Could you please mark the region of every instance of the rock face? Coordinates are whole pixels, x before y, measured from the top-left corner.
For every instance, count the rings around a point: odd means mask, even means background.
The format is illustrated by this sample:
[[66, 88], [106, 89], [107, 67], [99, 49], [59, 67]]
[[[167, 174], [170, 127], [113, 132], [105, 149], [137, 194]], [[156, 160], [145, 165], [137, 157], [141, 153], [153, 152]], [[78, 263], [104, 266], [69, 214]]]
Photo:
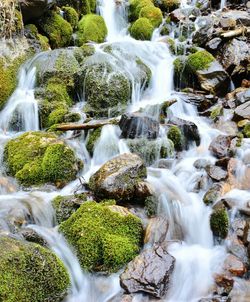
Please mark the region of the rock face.
[[34, 21], [35, 20], [42, 16], [46, 10], [47, 10], [56, 2], [53, 0], [52, 1], [46, 0], [26, 0], [24, 1], [20, 1], [20, 4], [24, 23], [27, 23], [32, 20]]
[[130, 139], [145, 137], [149, 139], [154, 139], [158, 137], [159, 131], [159, 123], [155, 120], [147, 116], [138, 113], [135, 113], [131, 114], [126, 114], [122, 115], [119, 125], [122, 131], [121, 136], [124, 138], [132, 138]]
[[108, 161], [90, 178], [89, 185], [90, 188], [98, 198], [112, 198], [118, 201], [124, 200], [128, 200], [132, 198], [136, 195], [136, 188], [139, 182], [146, 178], [146, 169], [145, 165], [143, 161], [138, 155], [134, 154], [127, 153], [116, 157]]
[[18, 301], [31, 301], [36, 302], [45, 301], [62, 302], [65, 296], [66, 296], [70, 281], [69, 282], [69, 277], [61, 261], [49, 250], [36, 244], [24, 242], [10, 237], [0, 237], [0, 300], [5, 302]]
[[173, 272], [175, 262], [175, 258], [166, 252], [161, 246], [156, 246], [151, 249], [148, 249], [143, 252], [132, 261], [128, 265], [124, 273], [121, 274], [120, 279], [120, 283], [123, 289], [124, 288], [126, 292], [131, 293], [142, 292], [147, 293], [155, 297], [160, 298], [166, 295], [168, 290], [172, 272]]

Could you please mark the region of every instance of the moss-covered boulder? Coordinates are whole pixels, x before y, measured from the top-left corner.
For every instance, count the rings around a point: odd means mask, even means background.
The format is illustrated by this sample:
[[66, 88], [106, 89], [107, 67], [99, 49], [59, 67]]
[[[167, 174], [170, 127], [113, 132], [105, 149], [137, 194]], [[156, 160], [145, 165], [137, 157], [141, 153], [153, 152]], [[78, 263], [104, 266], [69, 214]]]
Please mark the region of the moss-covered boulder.
[[172, 141], [171, 141], [166, 138], [159, 138], [154, 140], [150, 140], [143, 138], [139, 138], [135, 139], [127, 139], [126, 142], [131, 152], [134, 153], [138, 154], [144, 160], [147, 165], [151, 165], [152, 164], [157, 160], [161, 158], [165, 158], [173, 156], [174, 147]]
[[250, 123], [247, 123], [244, 127], [243, 131], [244, 135], [246, 138], [250, 138]]
[[38, 29], [37, 28], [34, 24], [27, 24], [26, 26], [25, 24], [24, 31], [25, 35], [32, 43], [37, 49], [39, 51], [45, 51], [50, 49], [49, 40], [47, 37], [39, 33]]
[[73, 195], [67, 196], [62, 196], [60, 195], [56, 197], [52, 200], [52, 205], [55, 211], [56, 215], [57, 222], [60, 223], [68, 219], [81, 205], [84, 202], [88, 199], [86, 194], [77, 194]]
[[71, 25], [73, 30], [77, 29], [78, 24], [79, 16], [75, 9], [69, 6], [63, 6], [62, 8], [63, 14], [63, 18]]
[[93, 13], [95, 13], [96, 9], [96, 0], [56, 0], [57, 4], [61, 6], [69, 6], [74, 8], [79, 14], [84, 14], [82, 15]]
[[132, 37], [138, 40], [151, 40], [154, 28], [149, 19], [148, 19], [144, 17], [140, 17], [142, 18], [137, 19], [132, 25], [129, 30]]
[[93, 14], [90, 14], [83, 16], [81, 20], [79, 21], [77, 35], [76, 42], [78, 46], [80, 46], [87, 42], [93, 42], [100, 43], [104, 42], [105, 39], [107, 34], [107, 28], [104, 20], [101, 16]]
[[81, 167], [81, 162], [76, 158], [72, 149], [67, 146], [64, 142], [51, 133], [35, 132], [27, 132], [16, 138], [9, 141], [4, 148], [4, 159], [7, 169], [8, 174], [17, 178], [20, 183], [26, 186], [40, 184], [48, 182], [54, 183], [58, 186], [64, 186], [67, 182], [76, 178], [77, 173]]
[[60, 302], [64, 300], [70, 285], [69, 277], [61, 261], [49, 250], [36, 244], [20, 241], [16, 239], [7, 237], [0, 237], [0, 301], [8, 302], [12, 302], [16, 301], [21, 302], [26, 302], [30, 301], [37, 302], [42, 302], [46, 301], [51, 302]]
[[[102, 117], [115, 116], [123, 112], [126, 107], [131, 95], [131, 90], [130, 81], [125, 70], [119, 66], [120, 62], [114, 61], [106, 55], [99, 56], [99, 54], [96, 54], [86, 60], [79, 78], [80, 82], [78, 85], [80, 90], [84, 89], [85, 100], [87, 103], [84, 110], [91, 115]], [[117, 65], [114, 63], [117, 62]]]
[[149, 7], [153, 8], [154, 6], [153, 1], [151, 0], [131, 0], [129, 4], [129, 19], [130, 21], [134, 21], [138, 19], [141, 11], [144, 7]]
[[41, 30], [48, 38], [50, 42], [51, 47], [54, 48], [58, 48], [67, 46], [70, 44], [72, 37], [73, 30], [72, 27], [69, 22], [68, 22], [59, 14], [55, 11], [50, 11], [39, 21], [38, 26]]
[[182, 1], [179, 0], [154, 0], [154, 4], [162, 9], [162, 11], [166, 12], [170, 12], [179, 7], [180, 6], [180, 2]]
[[96, 129], [88, 133], [88, 137], [86, 145], [86, 148], [92, 157], [93, 154], [95, 145], [99, 138], [100, 138], [102, 129], [101, 127]]
[[167, 135], [169, 139], [173, 142], [174, 146], [174, 148], [178, 151], [179, 151], [183, 150], [185, 143], [185, 142], [181, 129], [177, 126], [174, 125], [169, 128]]
[[157, 27], [162, 23], [163, 17], [161, 10], [158, 8], [150, 6], [144, 6], [140, 11], [139, 17], [142, 18], [146, 17], [145, 18], [149, 19], [149, 20], [155, 29]]
[[223, 239], [227, 236], [229, 228], [229, 219], [226, 208], [223, 206], [218, 206], [220, 207], [215, 207], [211, 215], [210, 220], [210, 226], [212, 231], [214, 235]]
[[60, 225], [60, 230], [75, 249], [79, 260], [83, 268], [89, 271], [98, 271], [115, 272], [136, 256], [139, 251], [142, 238], [142, 224], [139, 218], [133, 215], [125, 208], [107, 203], [98, 203], [89, 201], [84, 203], [71, 217]]
[[124, 201], [133, 199], [135, 197], [138, 184], [146, 178], [146, 168], [144, 162], [138, 155], [130, 153], [125, 153], [114, 158], [108, 161], [93, 175], [91, 177], [89, 181], [89, 186], [96, 196], [101, 199], [105, 198], [110, 199], [114, 199], [118, 201]]

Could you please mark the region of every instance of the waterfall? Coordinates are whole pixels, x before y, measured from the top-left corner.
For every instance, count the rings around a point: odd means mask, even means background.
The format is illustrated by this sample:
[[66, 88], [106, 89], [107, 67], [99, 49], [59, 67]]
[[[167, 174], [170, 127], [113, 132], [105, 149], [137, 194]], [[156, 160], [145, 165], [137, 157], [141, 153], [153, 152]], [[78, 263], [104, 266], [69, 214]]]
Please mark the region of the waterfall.
[[4, 131], [13, 131], [11, 130], [20, 131], [29, 131], [33, 130], [35, 131], [39, 130], [38, 104], [35, 98], [34, 93], [36, 71], [35, 67], [27, 69], [25, 65], [20, 69], [19, 77], [18, 86], [9, 99], [3, 110], [0, 113], [0, 128]]

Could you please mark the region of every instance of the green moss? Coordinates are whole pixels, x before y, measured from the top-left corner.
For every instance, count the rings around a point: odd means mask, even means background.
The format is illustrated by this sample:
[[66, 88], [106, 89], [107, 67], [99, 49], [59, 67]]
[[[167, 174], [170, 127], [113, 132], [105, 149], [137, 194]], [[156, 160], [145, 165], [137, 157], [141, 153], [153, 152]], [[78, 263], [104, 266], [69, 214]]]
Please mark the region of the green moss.
[[208, 68], [215, 59], [214, 58], [210, 53], [205, 50], [200, 50], [202, 51], [197, 51], [196, 53], [192, 54], [189, 55], [187, 61], [187, 66], [188, 70], [195, 73], [198, 70], [203, 70]]
[[50, 49], [49, 40], [47, 37], [40, 34], [38, 34], [37, 37], [40, 43], [41, 47], [42, 50], [45, 51]]
[[78, 14], [75, 9], [69, 6], [63, 6], [62, 9], [64, 13], [64, 15], [63, 16], [66, 21], [72, 26], [73, 30], [77, 29], [79, 16], [78, 15]]
[[78, 170], [80, 169], [79, 162], [75, 157], [73, 151], [53, 134], [40, 132], [27, 132], [16, 138], [9, 141], [6, 145], [4, 151], [4, 160], [7, 166], [7, 173], [16, 177], [18, 181], [24, 185], [30, 185], [50, 182], [61, 185], [68, 181], [75, 179]]
[[53, 126], [51, 125], [58, 124], [64, 122], [64, 118], [68, 113], [68, 109], [64, 108], [60, 108], [58, 109], [57, 109], [51, 112], [48, 117], [48, 127]]
[[105, 40], [107, 33], [107, 28], [104, 19], [100, 16], [93, 14], [89, 14], [84, 16], [83, 16], [78, 25], [77, 39], [76, 40], [78, 46], [82, 46], [84, 43], [92, 41], [93, 42], [101, 43]]
[[148, 6], [146, 6], [141, 9], [140, 12], [139, 17], [141, 18], [145, 17], [146, 18], [150, 21], [154, 28], [158, 27], [162, 22], [163, 18], [162, 13], [160, 9], [155, 7], [152, 7], [152, 5]]
[[181, 151], [183, 148], [183, 141], [184, 141], [182, 133], [180, 129], [176, 126], [171, 126], [168, 131], [167, 137], [174, 143], [174, 146], [177, 151]]
[[158, 206], [159, 202], [157, 197], [155, 196], [150, 196], [145, 199], [145, 211], [148, 217], [151, 217], [156, 215], [157, 214]]
[[213, 108], [212, 109], [210, 114], [210, 118], [214, 120], [216, 120], [223, 112], [223, 106], [219, 105], [218, 105]]
[[210, 223], [211, 229], [214, 235], [219, 237], [224, 238], [226, 237], [228, 233], [229, 223], [229, 218], [227, 212], [225, 208], [217, 208], [219, 209], [215, 209], [211, 215], [210, 219]]
[[71, 40], [73, 31], [71, 25], [58, 14], [54, 11], [49, 11], [51, 12], [47, 13], [39, 23], [39, 25], [46, 36], [49, 38], [51, 47], [53, 48], [57, 48], [64, 47], [69, 45]]
[[63, 6], [70, 6], [74, 8], [77, 12], [84, 15], [87, 14], [92, 13], [90, 12], [95, 13], [96, 9], [96, 0], [61, 0], [57, 0], [57, 4]]
[[15, 30], [17, 34], [21, 34], [23, 30], [24, 26], [23, 25], [23, 21], [21, 12], [16, 9], [15, 12]]
[[100, 271], [115, 272], [128, 262], [134, 258], [139, 251], [142, 237], [142, 225], [140, 219], [126, 211], [127, 210], [121, 207], [100, 204], [93, 202], [86, 202], [66, 221], [61, 224], [60, 229], [76, 250], [78, 258], [83, 268], [90, 271]]
[[154, 28], [150, 21], [146, 18], [139, 18], [133, 23], [129, 30], [132, 37], [138, 40], [151, 40], [151, 38]]
[[60, 223], [68, 219], [81, 205], [84, 202], [88, 200], [88, 198], [86, 194], [74, 194], [76, 195], [66, 196], [58, 196], [52, 200], [52, 204], [54, 208], [55, 209], [57, 222]]
[[86, 146], [87, 149], [91, 156], [92, 154], [93, 156], [94, 148], [94, 147], [101, 134], [102, 128], [101, 127], [94, 130], [90, 133], [89, 134]]
[[245, 125], [243, 131], [245, 137], [250, 138], [250, 123], [249, 123]]
[[46, 301], [61, 302], [65, 297], [69, 287], [69, 277], [62, 263], [51, 251], [33, 243], [29, 243], [12, 238], [6, 237], [0, 237], [0, 301], [9, 302], [26, 302], [30, 301], [35, 302], [42, 302]]

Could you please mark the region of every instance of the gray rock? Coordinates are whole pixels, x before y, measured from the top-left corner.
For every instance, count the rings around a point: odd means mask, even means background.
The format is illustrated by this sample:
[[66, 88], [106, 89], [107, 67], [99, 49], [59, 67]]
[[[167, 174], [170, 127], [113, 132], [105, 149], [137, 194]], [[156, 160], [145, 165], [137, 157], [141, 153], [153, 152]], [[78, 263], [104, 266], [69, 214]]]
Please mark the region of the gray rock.
[[221, 158], [230, 156], [231, 152], [230, 150], [231, 138], [230, 136], [229, 136], [220, 135], [213, 139], [209, 147], [209, 149], [212, 153], [212, 154], [218, 158]]
[[211, 40], [206, 44], [206, 48], [207, 48], [212, 51], [218, 50], [219, 47], [222, 41], [222, 39], [218, 37], [215, 38]]
[[170, 285], [171, 276], [174, 269], [175, 259], [165, 250], [160, 246], [155, 246], [152, 248], [144, 251], [132, 261], [128, 265], [124, 272], [120, 277], [120, 281], [121, 287], [125, 289], [126, 292], [131, 293], [142, 292], [147, 293], [155, 297], [160, 298], [166, 295]]
[[108, 161], [90, 178], [89, 185], [90, 188], [98, 198], [102, 198], [113, 199], [120, 201], [130, 200], [136, 196], [137, 191], [137, 187], [140, 182], [146, 178], [146, 168], [144, 162], [138, 155], [130, 153], [126, 153], [118, 156]]
[[250, 101], [248, 101], [242, 104], [237, 107], [236, 108], [234, 112], [234, 116], [233, 119], [237, 121], [243, 119], [250, 119]]
[[206, 170], [208, 174], [212, 179], [217, 181], [224, 180], [228, 177], [227, 171], [226, 171], [220, 167], [218, 166], [210, 165], [206, 167]]

